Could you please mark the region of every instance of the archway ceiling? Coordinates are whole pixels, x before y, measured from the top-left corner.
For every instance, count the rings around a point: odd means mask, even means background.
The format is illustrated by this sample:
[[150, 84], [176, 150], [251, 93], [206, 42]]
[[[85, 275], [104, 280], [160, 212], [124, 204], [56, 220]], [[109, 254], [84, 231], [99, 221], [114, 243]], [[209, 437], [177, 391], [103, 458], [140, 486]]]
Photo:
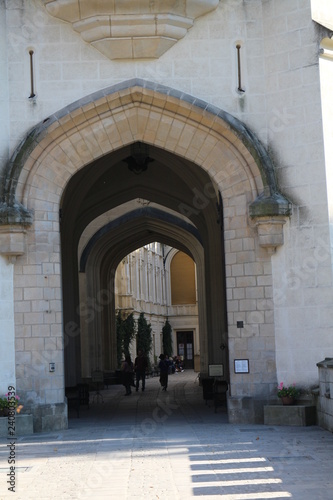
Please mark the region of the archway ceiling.
[[86, 227], [103, 214], [108, 213], [112, 219], [119, 217], [134, 209], [133, 200], [140, 198], [148, 200], [161, 210], [171, 213], [176, 213], [196, 226], [200, 232], [205, 232], [212, 217], [216, 225], [216, 191], [207, 173], [194, 164], [155, 147], [149, 147], [149, 157], [154, 160], [148, 167], [147, 171], [137, 175], [130, 171], [123, 160], [131, 154], [130, 147], [126, 147], [121, 150], [102, 158], [82, 169], [69, 181], [63, 197], [62, 208], [62, 226], [64, 231], [68, 231], [77, 244]]
[[148, 207], [152, 209], [158, 210], [172, 216], [177, 217], [190, 225], [192, 222], [187, 217], [157, 203], [152, 202], [140, 198], [136, 198], [118, 206], [102, 214], [88, 224], [82, 234], [78, 246], [78, 257], [80, 258], [83, 250], [94, 235], [102, 228], [115, 221], [120, 219], [127, 214], [129, 214], [143, 207]]
[[172, 215], [169, 219], [157, 216], [149, 210], [144, 210], [135, 217], [131, 217], [125, 222], [104, 232], [96, 241], [85, 257], [84, 254], [79, 267], [83, 272], [88, 261], [91, 269], [101, 268], [101, 278], [107, 279], [107, 274], [115, 270], [122, 258], [138, 248], [155, 241], [165, 244], [183, 251], [196, 261], [195, 263], [203, 265], [203, 248], [201, 243], [195, 230], [191, 231], [176, 220], [177, 218]]

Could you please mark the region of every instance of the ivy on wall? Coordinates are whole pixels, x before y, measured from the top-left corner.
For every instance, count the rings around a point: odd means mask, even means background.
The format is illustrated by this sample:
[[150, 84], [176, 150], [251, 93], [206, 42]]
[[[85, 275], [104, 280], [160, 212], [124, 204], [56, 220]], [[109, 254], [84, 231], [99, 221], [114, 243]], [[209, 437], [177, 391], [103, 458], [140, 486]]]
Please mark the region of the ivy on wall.
[[119, 310], [116, 317], [117, 348], [117, 363], [119, 368], [123, 357], [130, 355], [130, 346], [135, 336], [135, 322], [134, 317], [132, 313], [124, 317], [124, 313], [120, 310]]
[[172, 354], [172, 337], [171, 332], [172, 334], [172, 329], [171, 325], [167, 319], [162, 329], [162, 336], [163, 350], [164, 354], [169, 356], [169, 358]]

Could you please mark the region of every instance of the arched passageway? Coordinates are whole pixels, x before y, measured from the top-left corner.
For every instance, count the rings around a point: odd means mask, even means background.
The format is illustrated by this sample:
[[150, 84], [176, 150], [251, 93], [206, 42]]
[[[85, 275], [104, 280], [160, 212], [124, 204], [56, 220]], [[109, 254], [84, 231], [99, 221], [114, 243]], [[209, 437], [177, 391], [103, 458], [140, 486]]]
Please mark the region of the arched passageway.
[[[87, 338], [99, 338], [97, 345], [90, 344], [91, 363], [90, 372], [98, 367], [108, 371], [116, 369], [116, 350], [114, 288], [113, 278], [119, 262], [129, 253], [140, 246], [156, 241], [184, 250], [196, 261], [198, 274], [199, 318], [201, 337], [201, 372], [207, 371], [208, 362], [227, 364], [226, 352], [219, 349], [221, 344], [227, 345], [223, 240], [218, 215], [218, 190], [207, 173], [193, 163], [153, 146], [146, 146], [146, 154], [149, 161], [147, 169], [138, 175], [129, 170], [126, 160], [132, 156], [133, 146], [127, 146], [88, 165], [71, 178], [66, 188], [61, 205], [61, 228], [63, 283], [64, 323], [76, 322], [86, 333]], [[81, 378], [81, 335], [70, 336], [65, 350], [66, 370], [66, 384], [75, 385]], [[85, 228], [105, 212], [111, 220], [108, 224], [96, 223], [81, 256], [78, 250], [81, 235]], [[143, 198], [150, 201], [149, 206], [134, 210], [131, 202], [138, 198]], [[80, 272], [81, 287], [85, 288], [85, 304], [80, 303], [78, 268]], [[92, 307], [96, 298], [104, 295], [104, 303]], [[193, 196], [197, 197], [194, 207]]]
[[[31, 340], [24, 343], [25, 354], [16, 365], [18, 388], [43, 428], [43, 419], [58, 428], [66, 423], [64, 350], [67, 365], [66, 376], [69, 383], [74, 383], [80, 378], [80, 321], [78, 271], [80, 265], [78, 251], [81, 236], [90, 223], [103, 214], [112, 211], [113, 226], [98, 227], [91, 236], [86, 255], [85, 270], [90, 288], [96, 292], [110, 287], [112, 272], [122, 257], [139, 246], [159, 239], [190, 254], [197, 263], [202, 346], [201, 371], [207, 372], [209, 363], [228, 362], [228, 349], [219, 349], [222, 344], [229, 347], [229, 358], [249, 356], [252, 351], [256, 369], [248, 375], [246, 384], [231, 372], [231, 382], [236, 408], [241, 408], [243, 394], [259, 399], [270, 391], [270, 380], [263, 380], [261, 373], [273, 369], [257, 361], [262, 346], [270, 352], [270, 364], [275, 364], [273, 302], [257, 294], [258, 276], [263, 276], [269, 288], [271, 275], [270, 255], [261, 247], [274, 248], [283, 243], [282, 229], [290, 204], [278, 193], [272, 161], [254, 135], [240, 122], [221, 110], [169, 88], [134, 79], [93, 94], [47, 118], [31, 132], [13, 156], [4, 175], [1, 194], [0, 221], [9, 238], [7, 254], [11, 257], [17, 255], [15, 291], [27, 321], [25, 325]], [[96, 327], [103, 329], [103, 343], [112, 342], [112, 305], [96, 316]], [[128, 166], [140, 162], [132, 148], [137, 143], [148, 146], [145, 158], [148, 168], [136, 174]], [[127, 207], [136, 198], [148, 199], [157, 212], [149, 212], [151, 207], [135, 213]], [[251, 326], [251, 335], [241, 337], [237, 326], [238, 314]], [[112, 363], [113, 349], [109, 344], [104, 364]], [[55, 362], [57, 368], [51, 380], [48, 373], [49, 362]], [[20, 332], [23, 326], [18, 322], [15, 328]]]

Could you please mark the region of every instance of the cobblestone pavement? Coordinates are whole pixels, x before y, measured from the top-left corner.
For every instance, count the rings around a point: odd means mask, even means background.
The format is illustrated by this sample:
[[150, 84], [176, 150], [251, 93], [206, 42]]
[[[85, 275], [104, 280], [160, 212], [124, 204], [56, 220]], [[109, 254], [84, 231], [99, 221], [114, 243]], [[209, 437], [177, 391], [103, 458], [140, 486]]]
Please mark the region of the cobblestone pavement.
[[145, 392], [139, 391], [126, 398], [123, 386], [112, 386], [101, 392], [104, 400], [92, 393], [93, 400], [90, 409], [82, 409], [78, 419], [75, 413], [71, 414], [68, 430], [16, 438], [16, 482], [15, 493], [8, 491], [6, 482], [9, 470], [7, 438], [0, 438], [0, 499], [122, 499], [173, 500], [194, 498], [239, 500], [260, 499], [333, 500], [333, 434], [316, 426], [306, 427], [286, 427], [255, 425], [229, 425], [225, 408], [219, 407], [215, 413], [212, 405], [205, 405], [195, 372], [186, 371], [169, 377], [168, 393], [162, 392], [157, 378], [147, 379]]

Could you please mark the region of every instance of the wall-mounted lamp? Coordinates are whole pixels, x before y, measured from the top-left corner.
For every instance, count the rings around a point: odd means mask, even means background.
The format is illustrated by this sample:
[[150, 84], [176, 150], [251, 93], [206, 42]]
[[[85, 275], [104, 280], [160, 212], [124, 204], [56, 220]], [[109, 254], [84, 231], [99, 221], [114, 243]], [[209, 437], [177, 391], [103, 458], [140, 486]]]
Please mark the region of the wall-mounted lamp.
[[29, 50], [30, 62], [30, 76], [31, 90], [30, 94], [29, 99], [34, 98], [36, 95], [34, 91], [34, 75], [33, 58], [34, 52], [33, 50]]
[[236, 45], [237, 53], [237, 59], [238, 77], [238, 89], [237, 87], [238, 92], [244, 93], [246, 91], [242, 88], [241, 73], [241, 59], [240, 55], [241, 45], [239, 44]]

